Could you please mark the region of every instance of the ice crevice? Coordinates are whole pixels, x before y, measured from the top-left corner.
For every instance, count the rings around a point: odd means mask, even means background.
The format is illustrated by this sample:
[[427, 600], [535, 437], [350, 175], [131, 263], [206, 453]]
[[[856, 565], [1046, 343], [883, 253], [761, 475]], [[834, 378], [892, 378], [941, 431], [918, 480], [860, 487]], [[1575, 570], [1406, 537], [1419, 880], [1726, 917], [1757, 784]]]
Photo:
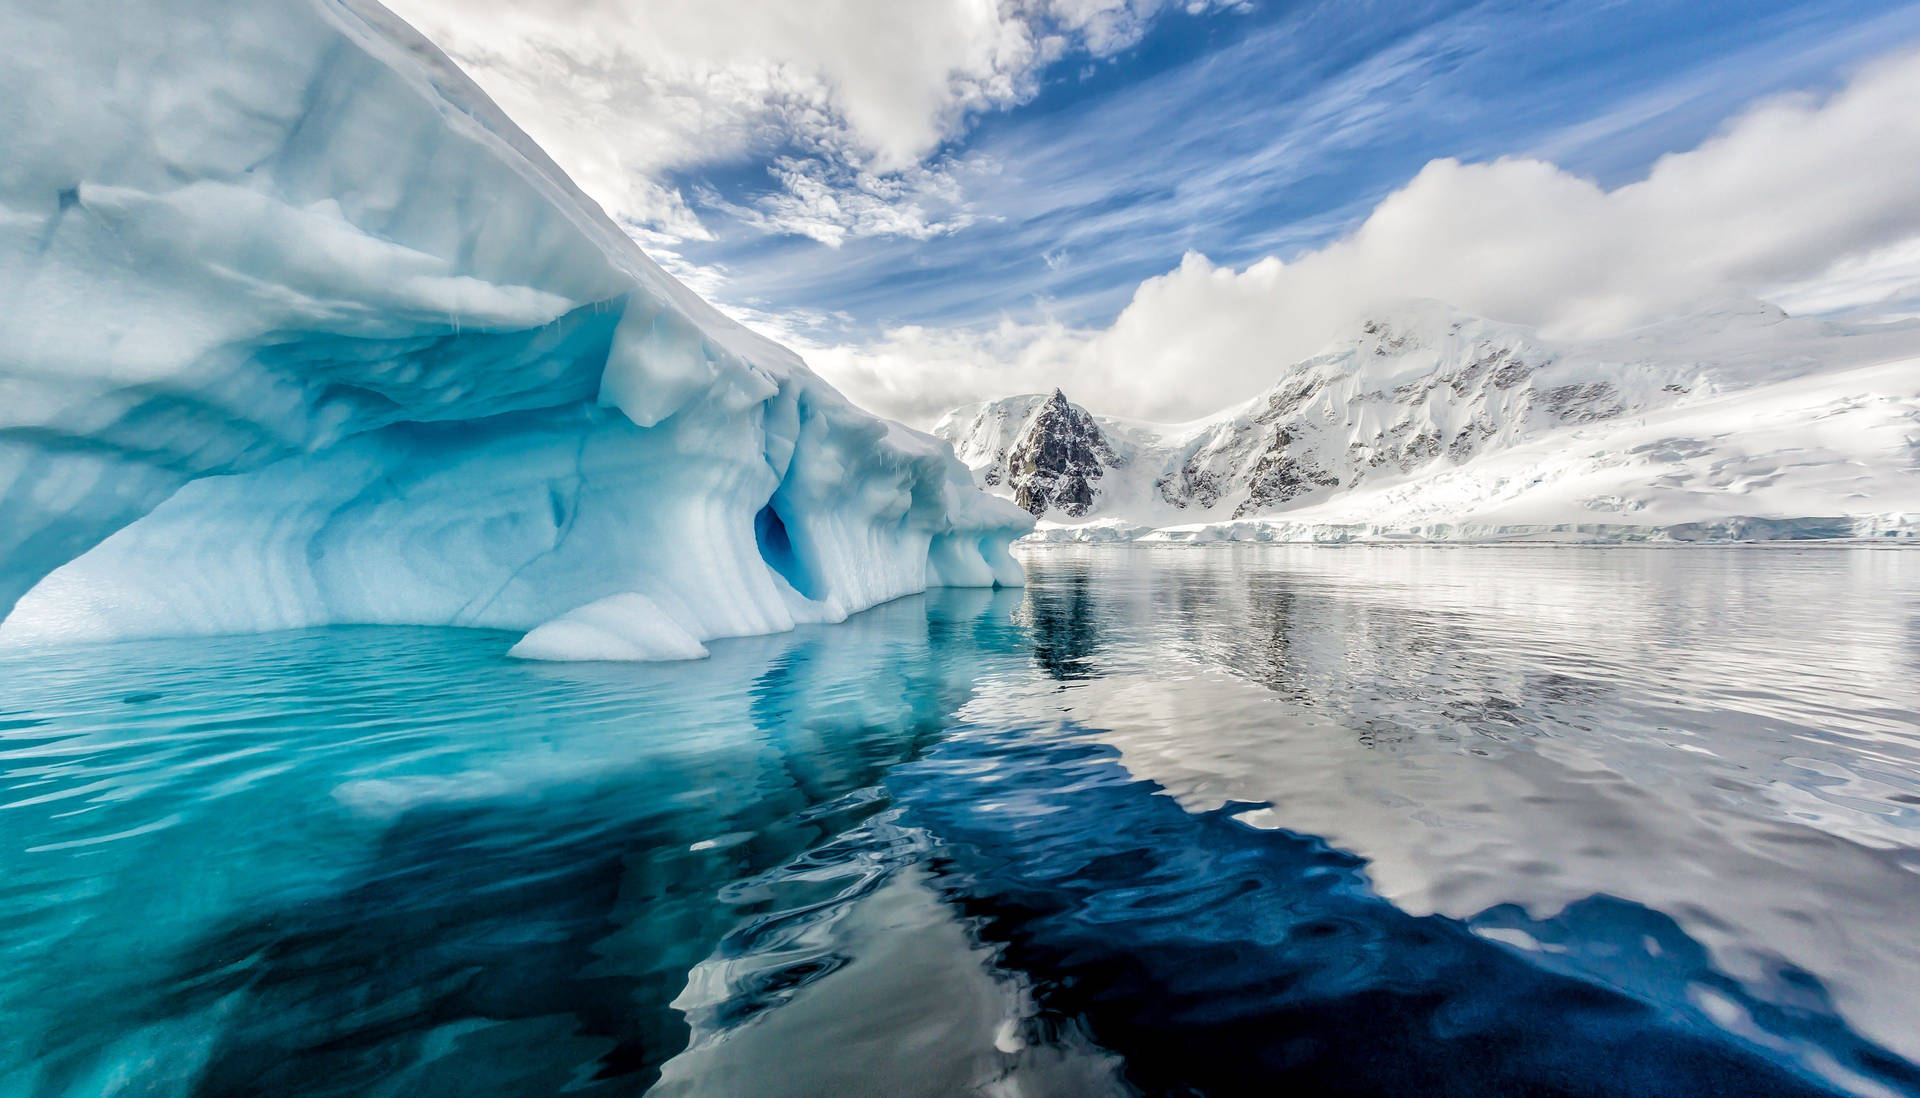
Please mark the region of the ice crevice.
[[1031, 526], [1023, 512], [976, 490], [946, 444], [855, 408], [787, 350], [727, 319], [660, 269], [427, 41], [367, 0], [31, 0], [5, 17], [0, 101], [39, 104], [0, 122], [0, 476], [0, 645], [249, 631], [348, 623], [463, 625], [523, 632], [514, 653], [533, 658], [650, 659], [701, 656], [710, 640], [829, 621], [932, 585], [1019, 584], [1008, 544]]

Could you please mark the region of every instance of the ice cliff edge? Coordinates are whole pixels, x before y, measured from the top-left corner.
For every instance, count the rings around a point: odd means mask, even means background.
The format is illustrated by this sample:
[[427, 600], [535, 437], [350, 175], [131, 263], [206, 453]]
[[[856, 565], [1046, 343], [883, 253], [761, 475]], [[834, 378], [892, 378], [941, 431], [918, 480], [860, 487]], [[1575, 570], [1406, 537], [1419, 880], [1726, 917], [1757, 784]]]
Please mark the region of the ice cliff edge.
[[262, 630], [340, 623], [465, 625], [529, 631], [516, 652], [559, 659], [698, 656], [705, 640], [829, 620], [932, 585], [1019, 584], [1007, 544], [1032, 524], [1016, 506], [978, 492], [946, 444], [858, 410], [787, 351], [728, 320], [657, 267], [436, 49], [379, 5], [361, 0], [23, 0], [0, 19], [0, 448], [0, 644]]

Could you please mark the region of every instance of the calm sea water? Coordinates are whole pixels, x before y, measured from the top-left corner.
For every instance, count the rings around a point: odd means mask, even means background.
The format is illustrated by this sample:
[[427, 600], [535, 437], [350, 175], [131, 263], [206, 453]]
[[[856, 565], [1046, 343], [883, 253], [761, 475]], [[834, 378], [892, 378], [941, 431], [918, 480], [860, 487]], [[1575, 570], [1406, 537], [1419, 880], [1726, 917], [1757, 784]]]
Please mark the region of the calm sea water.
[[508, 661], [505, 633], [360, 628], [61, 649], [0, 658], [0, 1095], [582, 1095], [1593, 1094], [1920, 1094], [1920, 553], [1858, 550], [1296, 549], [1034, 549], [1025, 592], [940, 592], [785, 636], [722, 642], [699, 664], [556, 666]]

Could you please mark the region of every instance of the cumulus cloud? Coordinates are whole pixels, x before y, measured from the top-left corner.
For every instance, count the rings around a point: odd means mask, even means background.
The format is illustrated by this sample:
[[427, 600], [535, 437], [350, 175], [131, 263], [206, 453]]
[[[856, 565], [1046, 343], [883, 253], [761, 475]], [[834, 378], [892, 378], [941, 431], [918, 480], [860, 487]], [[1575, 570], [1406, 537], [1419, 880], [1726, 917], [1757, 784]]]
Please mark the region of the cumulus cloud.
[[[770, 3], [765, 0], [388, 0], [389, 6], [442, 47], [596, 200], [655, 247], [709, 236], [684, 194], [664, 181], [675, 171], [773, 156], [775, 192], [751, 213], [750, 224], [834, 243], [858, 234], [924, 237], [967, 223], [950, 165], [928, 162], [977, 112], [1005, 108], [1031, 98], [1043, 67], [1075, 50], [1099, 57], [1132, 44], [1173, 0], [817, 0], [807, 3]], [[1180, 8], [1198, 11], [1226, 0], [1187, 0]]]
[[1113, 414], [1179, 420], [1208, 413], [1269, 386], [1284, 365], [1316, 353], [1362, 313], [1409, 296], [1441, 299], [1473, 313], [1569, 335], [1609, 334], [1728, 295], [1750, 295], [1826, 310], [1913, 299], [1920, 271], [1920, 55], [1902, 55], [1868, 67], [1832, 96], [1793, 95], [1759, 103], [1698, 148], [1660, 158], [1642, 180], [1608, 190], [1540, 159], [1505, 159], [1476, 165], [1437, 159], [1379, 204], [1352, 234], [1286, 262], [1270, 257], [1235, 271], [1190, 253], [1175, 270], [1144, 282], [1110, 328], [1095, 330], [1005, 323], [988, 332], [940, 332], [905, 327], [866, 347], [810, 350], [824, 374], [876, 409], [924, 424], [946, 404], [1061, 386], [1090, 407]]

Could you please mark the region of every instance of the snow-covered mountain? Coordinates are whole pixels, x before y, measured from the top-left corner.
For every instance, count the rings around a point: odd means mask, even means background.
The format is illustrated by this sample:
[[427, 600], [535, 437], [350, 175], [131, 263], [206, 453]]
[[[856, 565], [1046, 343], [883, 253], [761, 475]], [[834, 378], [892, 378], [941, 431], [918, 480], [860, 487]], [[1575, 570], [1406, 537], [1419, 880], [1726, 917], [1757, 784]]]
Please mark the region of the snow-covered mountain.
[[659, 268], [440, 52], [373, 0], [72, 0], [9, 7], [1, 20], [0, 147], [0, 643], [264, 630], [336, 623], [463, 625], [527, 631], [516, 653], [557, 659], [698, 656], [705, 640], [827, 620], [935, 584], [1019, 583], [1007, 544], [1032, 524], [1017, 508], [977, 492], [941, 442], [856, 409], [787, 350], [731, 322]]
[[1092, 415], [1068, 401], [1057, 388], [1049, 397], [1021, 396], [995, 402], [993, 415], [981, 420], [981, 430], [964, 438], [949, 438], [966, 451], [958, 455], [972, 468], [978, 468], [984, 487], [1005, 487], [1016, 505], [1037, 516], [1052, 513], [1073, 517], [1084, 516], [1093, 505], [1106, 470], [1123, 466], [1126, 461], [1110, 444]]
[[1413, 302], [1365, 320], [1323, 354], [1278, 370], [1275, 384], [1255, 399], [1193, 423], [1162, 425], [1092, 415], [1060, 394], [1015, 396], [953, 410], [935, 427], [984, 486], [1043, 518], [1040, 538], [1305, 539], [1534, 537], [1613, 539], [1911, 536], [1920, 532], [1920, 324], [1853, 330], [1788, 316], [1760, 302], [1727, 304], [1603, 341], [1549, 340], [1526, 328], [1467, 316], [1434, 302]]

